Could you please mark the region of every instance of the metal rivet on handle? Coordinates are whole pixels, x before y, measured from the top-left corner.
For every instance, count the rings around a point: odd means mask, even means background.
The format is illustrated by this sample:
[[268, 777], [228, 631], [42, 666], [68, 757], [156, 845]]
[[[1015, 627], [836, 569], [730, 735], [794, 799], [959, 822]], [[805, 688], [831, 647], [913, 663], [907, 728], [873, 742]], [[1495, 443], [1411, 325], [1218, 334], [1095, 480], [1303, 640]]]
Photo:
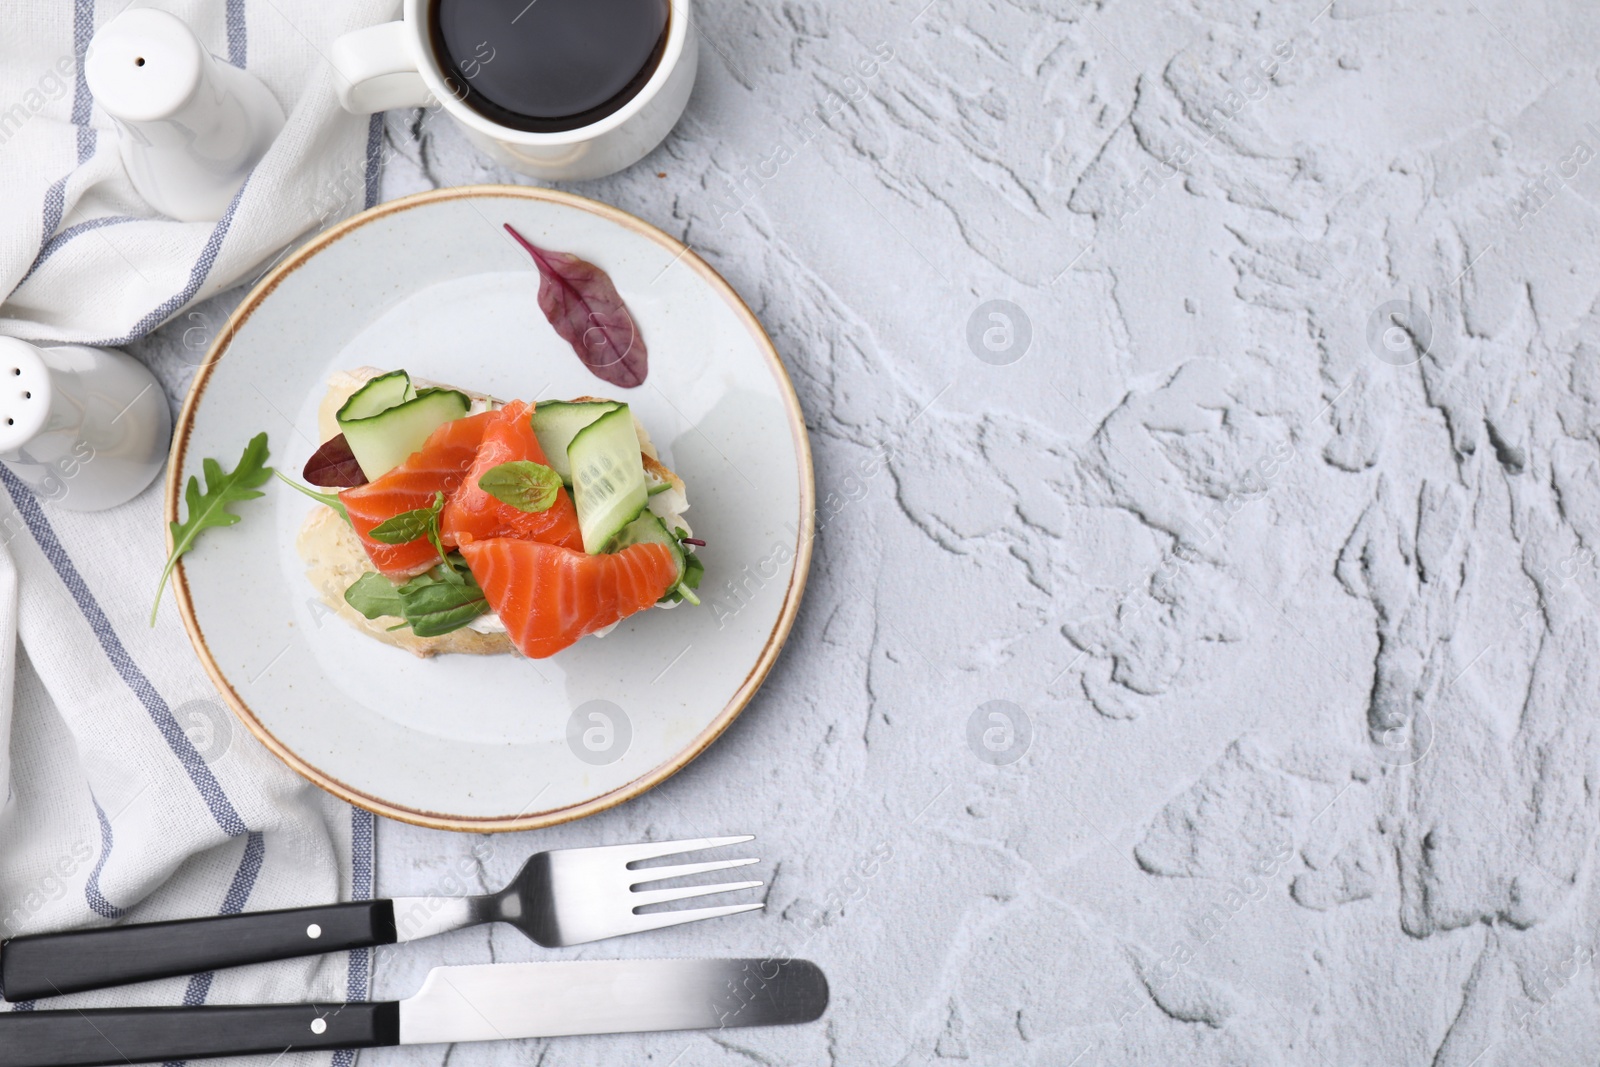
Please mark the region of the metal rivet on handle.
[[309, 939], [317, 939], [321, 937], [322, 930], [319, 924], [312, 924], [307, 927], [306, 933]]
[[319, 1035], [323, 1034], [327, 1029], [327, 1023], [323, 1018], [318, 1018], [311, 1021], [310, 1028], [313, 1033]]

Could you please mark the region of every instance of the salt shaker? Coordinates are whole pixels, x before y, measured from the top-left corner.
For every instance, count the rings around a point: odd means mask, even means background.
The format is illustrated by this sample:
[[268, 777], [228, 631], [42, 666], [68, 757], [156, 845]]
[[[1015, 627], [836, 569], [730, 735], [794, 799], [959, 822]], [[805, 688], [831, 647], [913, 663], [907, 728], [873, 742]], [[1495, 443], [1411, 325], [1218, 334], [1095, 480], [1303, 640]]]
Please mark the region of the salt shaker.
[[284, 112], [269, 90], [254, 76], [210, 55], [182, 19], [161, 10], [141, 8], [124, 11], [103, 26], [90, 42], [84, 62], [85, 80], [96, 101], [119, 127], [121, 156], [134, 188], [155, 210], [180, 221], [220, 220], [234, 195], [285, 124]]
[[41, 348], [13, 338], [0, 338], [0, 461], [39, 496], [71, 511], [96, 511], [122, 504], [142, 492], [163, 468], [171, 435], [171, 415], [165, 395], [153, 375], [140, 363], [121, 352], [75, 345]]

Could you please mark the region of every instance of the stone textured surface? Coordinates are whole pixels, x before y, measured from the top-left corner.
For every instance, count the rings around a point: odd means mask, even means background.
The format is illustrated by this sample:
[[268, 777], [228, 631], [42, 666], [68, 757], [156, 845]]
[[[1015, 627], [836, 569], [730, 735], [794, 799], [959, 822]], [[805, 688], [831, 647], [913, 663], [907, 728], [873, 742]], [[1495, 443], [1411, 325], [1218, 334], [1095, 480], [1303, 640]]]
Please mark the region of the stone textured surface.
[[[825, 1023], [803, 1028], [390, 1051], [363, 1058], [375, 1064], [1068, 1064], [1590, 1064], [1600, 1055], [1596, 822], [1600, 499], [1599, 90], [1600, 8], [1580, 3], [1190, 0], [940, 0], [871, 5], [715, 0], [702, 5], [703, 69], [688, 115], [668, 143], [629, 173], [575, 187], [680, 235], [745, 293], [787, 359], [812, 430], [822, 511], [811, 586], [788, 650], [761, 695], [715, 749], [651, 795], [578, 825], [489, 841], [382, 825], [380, 889], [408, 893], [493, 888], [541, 846], [734, 832], [757, 833], [769, 883], [766, 913], [566, 952], [575, 956], [794, 952], [824, 964], [836, 995]], [[390, 113], [385, 194], [518, 177], [492, 168], [441, 116]], [[378, 992], [404, 996], [434, 963], [543, 958], [513, 932], [474, 930], [379, 958]], [[186, 375], [184, 332], [220, 323], [232, 296], [179, 319], [144, 347], [177, 386]]]

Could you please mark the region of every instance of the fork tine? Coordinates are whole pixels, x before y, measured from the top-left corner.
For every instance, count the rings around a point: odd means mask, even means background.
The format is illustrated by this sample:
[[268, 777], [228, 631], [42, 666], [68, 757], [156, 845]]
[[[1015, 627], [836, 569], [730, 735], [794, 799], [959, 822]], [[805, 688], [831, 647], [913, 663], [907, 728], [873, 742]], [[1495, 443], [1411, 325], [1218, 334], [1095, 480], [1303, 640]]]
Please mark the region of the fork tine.
[[761, 909], [766, 906], [763, 902], [729, 905], [705, 908], [651, 913], [631, 916], [626, 933], [637, 933], [666, 928], [672, 926]]
[[574, 854], [580, 854], [586, 859], [615, 861], [625, 864], [683, 853], [709, 849], [754, 840], [754, 835], [732, 836], [596, 847], [592, 848], [562, 850]]
[[635, 908], [656, 904], [670, 902], [694, 897], [718, 894], [763, 886], [764, 882], [756, 880], [712, 885], [700, 885], [651, 890], [635, 891], [632, 895], [632, 902]]
[[705, 862], [640, 869], [630, 872], [639, 878], [631, 884], [635, 886], [673, 878], [690, 876], [759, 863], [760, 859], [748, 858], [734, 860]]

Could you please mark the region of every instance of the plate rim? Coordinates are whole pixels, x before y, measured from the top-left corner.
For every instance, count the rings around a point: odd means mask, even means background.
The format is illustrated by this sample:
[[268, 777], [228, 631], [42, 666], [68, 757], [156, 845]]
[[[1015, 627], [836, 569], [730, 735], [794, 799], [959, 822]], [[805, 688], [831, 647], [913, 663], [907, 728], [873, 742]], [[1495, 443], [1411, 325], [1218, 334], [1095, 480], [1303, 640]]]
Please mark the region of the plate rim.
[[809, 575], [815, 528], [815, 473], [803, 411], [792, 382], [771, 338], [743, 298], [721, 274], [687, 245], [637, 216], [589, 198], [553, 189], [505, 184], [479, 184], [429, 190], [400, 197], [364, 210], [313, 236], [286, 256], [245, 295], [213, 341], [190, 386], [175, 424], [164, 482], [164, 516], [168, 552], [172, 547], [171, 524], [178, 521], [178, 503], [182, 496], [183, 470], [193, 423], [211, 373], [242, 326], [285, 277], [348, 234], [376, 219], [436, 202], [463, 199], [511, 198], [550, 202], [584, 211], [622, 226], [657, 243], [707, 281], [749, 330], [778, 384], [799, 462], [801, 514], [793, 569], [777, 619], [749, 673], [711, 722], [675, 755], [636, 778], [594, 798], [544, 811], [506, 816], [463, 816], [408, 807], [359, 790], [311, 764], [277, 739], [236, 692], [215, 661], [195, 613], [189, 591], [184, 559], [179, 560], [172, 574], [173, 595], [189, 639], [208, 676], [236, 716], [267, 749], [299, 775], [338, 798], [377, 815], [428, 828], [460, 832], [493, 833], [540, 829], [599, 813], [646, 792], [670, 778], [709, 748], [743, 711], [768, 676], [792, 630]]

